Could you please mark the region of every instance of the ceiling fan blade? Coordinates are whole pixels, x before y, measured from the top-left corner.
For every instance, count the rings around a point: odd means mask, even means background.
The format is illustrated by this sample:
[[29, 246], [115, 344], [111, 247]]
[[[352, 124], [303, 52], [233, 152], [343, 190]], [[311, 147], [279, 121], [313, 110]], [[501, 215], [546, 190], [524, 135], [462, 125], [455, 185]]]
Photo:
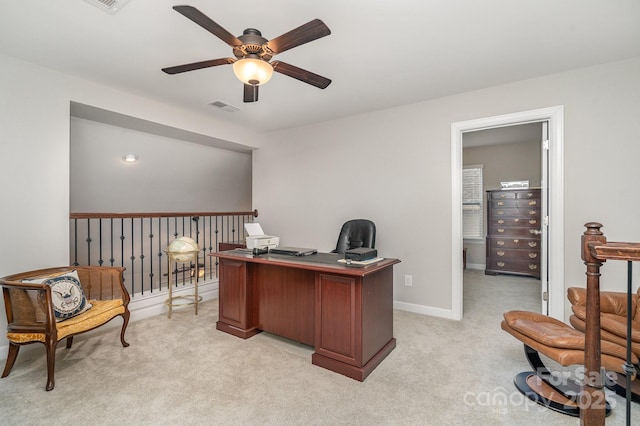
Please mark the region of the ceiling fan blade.
[[325, 89], [331, 82], [331, 80], [322, 76], [289, 64], [279, 61], [273, 61], [271, 64], [275, 71], [288, 76], [322, 89]]
[[315, 19], [307, 23], [286, 33], [267, 42], [266, 44], [271, 51], [275, 54], [281, 53], [287, 50], [331, 34], [330, 29], [319, 19]]
[[257, 102], [258, 100], [258, 90], [259, 86], [255, 85], [255, 86], [247, 84], [244, 84], [243, 100], [245, 103], [252, 102]]
[[196, 8], [191, 6], [183, 5], [175, 6], [172, 8], [175, 10], [213, 34], [229, 45], [233, 47], [241, 46], [243, 43], [236, 37]]
[[235, 62], [236, 60], [232, 58], [221, 58], [219, 59], [209, 60], [193, 63], [170, 67], [164, 68], [161, 70], [168, 74], [176, 74], [189, 71], [222, 65], [231, 64]]

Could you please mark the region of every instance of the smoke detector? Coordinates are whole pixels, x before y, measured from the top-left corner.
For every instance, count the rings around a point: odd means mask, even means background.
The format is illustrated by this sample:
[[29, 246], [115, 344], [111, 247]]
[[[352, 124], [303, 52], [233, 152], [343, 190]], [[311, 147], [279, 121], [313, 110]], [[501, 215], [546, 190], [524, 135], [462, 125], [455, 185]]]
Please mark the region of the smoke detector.
[[111, 14], [114, 14], [124, 7], [131, 0], [85, 0], [85, 2], [95, 6], [102, 10], [107, 12]]

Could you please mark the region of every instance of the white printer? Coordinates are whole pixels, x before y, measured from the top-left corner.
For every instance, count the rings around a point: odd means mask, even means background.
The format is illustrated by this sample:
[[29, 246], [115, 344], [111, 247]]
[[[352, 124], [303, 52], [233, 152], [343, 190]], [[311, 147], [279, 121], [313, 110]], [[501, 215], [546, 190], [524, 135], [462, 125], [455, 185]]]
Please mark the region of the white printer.
[[248, 234], [246, 238], [246, 247], [249, 249], [257, 248], [262, 249], [266, 248], [271, 249], [279, 246], [279, 237], [267, 235], [265, 235], [259, 223], [245, 223], [244, 226]]

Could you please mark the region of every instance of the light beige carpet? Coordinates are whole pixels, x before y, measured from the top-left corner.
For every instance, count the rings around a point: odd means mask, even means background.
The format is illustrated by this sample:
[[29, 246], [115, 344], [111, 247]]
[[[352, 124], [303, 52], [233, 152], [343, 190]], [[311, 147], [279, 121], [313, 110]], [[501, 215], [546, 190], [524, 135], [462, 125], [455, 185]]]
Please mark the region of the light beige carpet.
[[[395, 310], [394, 327], [397, 347], [363, 383], [311, 365], [312, 348], [265, 333], [244, 340], [216, 331], [217, 301], [203, 303], [198, 317], [190, 307], [174, 311], [173, 319], [157, 316], [130, 324], [127, 335], [131, 347], [121, 348], [117, 328], [76, 337], [72, 350], [66, 350], [63, 343], [57, 352], [56, 387], [52, 392], [45, 392], [46, 369], [43, 349], [21, 353], [9, 377], [0, 381], [0, 424], [5, 425], [164, 425], [477, 425], [579, 425], [579, 419], [559, 414], [529, 402], [511, 384], [516, 373], [529, 369], [520, 343], [499, 328], [503, 311], [513, 309], [538, 310], [539, 281], [509, 277], [487, 277], [480, 271], [466, 271], [465, 276], [465, 320], [458, 322]], [[607, 425], [623, 425], [625, 421], [624, 401], [613, 396], [614, 412], [607, 420]], [[640, 420], [639, 406], [633, 404], [632, 425]]]

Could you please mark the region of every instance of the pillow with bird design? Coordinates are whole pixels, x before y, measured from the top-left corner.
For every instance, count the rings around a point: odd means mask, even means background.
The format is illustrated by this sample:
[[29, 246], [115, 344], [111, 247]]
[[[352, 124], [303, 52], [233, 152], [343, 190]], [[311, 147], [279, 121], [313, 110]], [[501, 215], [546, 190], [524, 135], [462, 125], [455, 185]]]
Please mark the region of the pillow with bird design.
[[[55, 317], [57, 322], [76, 316], [92, 307], [85, 297], [77, 272], [73, 270], [60, 275], [56, 275], [29, 280], [22, 280], [29, 282], [46, 284], [51, 287], [53, 304]], [[39, 302], [44, 303], [44, 295], [38, 295]]]

